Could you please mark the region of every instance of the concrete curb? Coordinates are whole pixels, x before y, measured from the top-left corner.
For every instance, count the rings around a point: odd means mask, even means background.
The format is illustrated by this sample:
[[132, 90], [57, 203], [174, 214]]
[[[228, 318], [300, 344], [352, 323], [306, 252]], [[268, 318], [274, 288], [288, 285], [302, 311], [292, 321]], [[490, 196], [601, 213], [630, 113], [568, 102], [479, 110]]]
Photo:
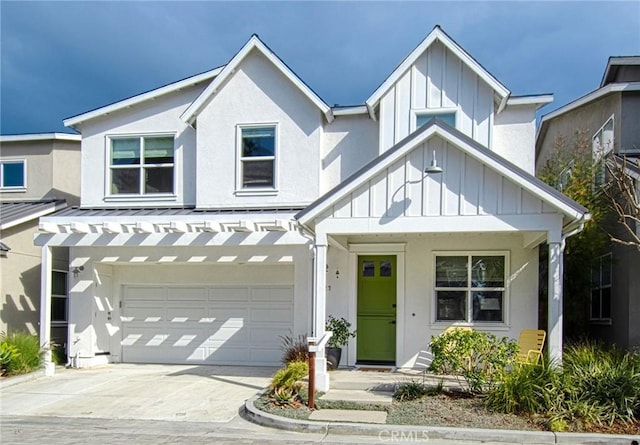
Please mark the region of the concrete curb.
[[638, 445], [639, 437], [616, 435], [600, 434], [560, 433], [532, 431], [485, 429], [442, 427], [404, 425], [331, 422], [325, 422], [291, 419], [264, 412], [255, 407], [254, 402], [262, 395], [262, 391], [246, 401], [243, 414], [246, 419], [259, 425], [292, 431], [330, 434], [376, 436], [387, 441], [394, 437], [412, 438], [415, 440], [422, 439], [457, 440], [530, 444], [550, 444], [617, 445]]
[[18, 384], [34, 380], [45, 376], [44, 368], [36, 371], [26, 374], [8, 377], [0, 380], [0, 389], [4, 389]]

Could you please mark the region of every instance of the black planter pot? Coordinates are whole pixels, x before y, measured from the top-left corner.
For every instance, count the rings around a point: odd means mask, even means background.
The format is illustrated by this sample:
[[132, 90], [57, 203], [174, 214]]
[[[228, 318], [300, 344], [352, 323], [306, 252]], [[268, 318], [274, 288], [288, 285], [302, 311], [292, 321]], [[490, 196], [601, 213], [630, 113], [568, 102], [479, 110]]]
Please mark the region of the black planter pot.
[[336, 348], [326, 347], [325, 351], [327, 363], [327, 367], [329, 370], [333, 370], [337, 369], [340, 362], [342, 349], [340, 348]]

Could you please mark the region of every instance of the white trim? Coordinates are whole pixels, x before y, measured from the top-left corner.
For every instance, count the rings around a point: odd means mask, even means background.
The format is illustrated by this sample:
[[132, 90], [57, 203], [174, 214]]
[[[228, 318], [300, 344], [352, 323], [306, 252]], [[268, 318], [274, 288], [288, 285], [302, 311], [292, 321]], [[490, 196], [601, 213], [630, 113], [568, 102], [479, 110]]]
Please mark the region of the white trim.
[[122, 109], [131, 107], [146, 101], [155, 99], [161, 96], [171, 93], [179, 91], [184, 88], [192, 86], [215, 77], [221, 72], [224, 66], [222, 66], [211, 70], [170, 84], [129, 98], [85, 113], [65, 119], [62, 123], [68, 127], [74, 128], [79, 124], [98, 117], [113, 113]]
[[226, 80], [235, 74], [237, 68], [252, 50], [255, 49], [259, 51], [290, 81], [312, 102], [320, 109], [330, 123], [333, 119], [333, 114], [331, 108], [321, 99], [270, 50], [266, 46], [256, 35], [253, 35], [237, 54], [233, 57], [229, 63], [223, 67], [219, 74], [195, 100], [191, 104], [183, 113], [180, 117], [187, 124], [193, 125], [197, 116], [211, 99], [224, 85]]
[[81, 135], [74, 134], [60, 133], [36, 133], [32, 134], [1, 135], [0, 136], [0, 143], [19, 142], [26, 142], [48, 140], [81, 141]]
[[519, 97], [509, 97], [506, 104], [508, 106], [531, 105], [537, 105], [536, 110], [548, 104], [553, 102], [554, 98], [553, 94], [546, 94], [544, 95], [521, 96]]
[[640, 56], [624, 56], [620, 57], [609, 57], [600, 85], [602, 87], [610, 73], [612, 67], [626, 66], [631, 65], [640, 65]]
[[21, 224], [50, 214], [67, 207], [66, 202], [52, 202], [50, 207], [47, 208], [35, 213], [27, 215], [19, 219], [14, 220], [7, 223], [0, 223], [0, 230], [5, 230], [17, 226]]
[[368, 110], [366, 105], [357, 105], [359, 106], [340, 107], [332, 108], [333, 116], [346, 116], [357, 115], [368, 114]]
[[[598, 160], [614, 150], [615, 140], [615, 114], [612, 114], [599, 129], [593, 133], [591, 138], [592, 150], [592, 156], [599, 155]], [[611, 134], [612, 140], [610, 141], [610, 145], [604, 145], [604, 131], [605, 127], [610, 123], [611, 121]], [[596, 154], [595, 145], [595, 140], [599, 133], [601, 137], [599, 143], [599, 147], [600, 152]]]
[[381, 254], [396, 253], [402, 253], [406, 251], [406, 243], [383, 243], [379, 244], [373, 243], [349, 243], [348, 246], [349, 252], [361, 254]]
[[431, 45], [434, 41], [439, 41], [465, 64], [497, 93], [501, 100], [501, 106], [504, 107], [506, 100], [510, 94], [509, 90], [496, 79], [477, 62], [462, 48], [452, 40], [437, 26], [433, 30], [402, 62], [365, 102], [371, 114], [379, 103], [383, 96]]
[[[483, 328], [487, 329], [502, 328], [508, 329], [510, 325], [509, 312], [510, 288], [511, 283], [510, 270], [510, 250], [500, 250], [490, 251], [484, 250], [480, 251], [470, 250], [460, 250], [458, 251], [432, 251], [432, 260], [433, 270], [432, 272], [431, 305], [432, 313], [430, 319], [430, 327], [437, 329], [453, 324], [457, 326], [467, 326], [475, 328]], [[467, 299], [466, 312], [466, 320], [437, 320], [436, 276], [437, 256], [465, 256], [469, 258], [473, 256], [484, 256], [503, 256], [505, 260], [504, 269], [504, 286], [499, 288], [486, 288], [487, 291], [499, 291], [503, 292], [502, 316], [503, 320], [499, 322], [485, 322], [472, 320], [472, 302]], [[468, 293], [467, 297], [475, 288], [468, 286], [455, 289], [461, 290], [463, 289]], [[471, 269], [468, 269], [467, 284], [470, 284], [471, 278]]]
[[[27, 158], [10, 158], [8, 159], [0, 159], [0, 192], [27, 192]], [[23, 184], [19, 186], [4, 186], [3, 183], [4, 179], [4, 175], [2, 170], [4, 164], [18, 164], [22, 162], [23, 168]]]
[[[279, 137], [280, 127], [279, 122], [260, 122], [256, 123], [236, 124], [236, 188], [234, 192], [235, 196], [266, 196], [277, 195], [278, 191], [278, 186], [279, 142]], [[254, 188], [242, 186], [243, 178], [242, 134], [242, 130], [253, 128], [274, 128], [274, 152], [273, 156], [262, 156], [266, 160], [273, 160], [273, 182], [272, 187], [262, 187]]]
[[377, 164], [372, 168], [361, 172], [358, 176], [352, 177], [339, 192], [332, 195], [326, 201], [312, 209], [300, 218], [300, 223], [305, 224], [318, 216], [340, 200], [347, 196], [369, 179], [374, 177], [398, 160], [433, 136], [439, 136], [476, 160], [497, 172], [502, 176], [508, 178], [520, 187], [549, 204], [564, 214], [574, 219], [579, 219], [583, 217], [582, 213], [537, 185], [528, 178], [515, 172], [504, 164], [488, 156], [476, 149], [466, 141], [436, 123], [411, 140], [402, 147], [389, 155], [384, 161]]

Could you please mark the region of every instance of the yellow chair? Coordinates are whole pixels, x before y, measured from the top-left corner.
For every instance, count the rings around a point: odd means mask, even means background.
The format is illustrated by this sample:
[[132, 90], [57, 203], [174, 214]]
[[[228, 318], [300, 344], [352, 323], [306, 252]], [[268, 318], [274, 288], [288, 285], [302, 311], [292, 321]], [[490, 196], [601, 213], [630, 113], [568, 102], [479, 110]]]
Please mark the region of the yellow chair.
[[546, 332], [543, 330], [526, 329], [521, 331], [518, 341], [519, 350], [517, 360], [522, 363], [537, 364], [542, 358], [542, 353], [546, 336]]

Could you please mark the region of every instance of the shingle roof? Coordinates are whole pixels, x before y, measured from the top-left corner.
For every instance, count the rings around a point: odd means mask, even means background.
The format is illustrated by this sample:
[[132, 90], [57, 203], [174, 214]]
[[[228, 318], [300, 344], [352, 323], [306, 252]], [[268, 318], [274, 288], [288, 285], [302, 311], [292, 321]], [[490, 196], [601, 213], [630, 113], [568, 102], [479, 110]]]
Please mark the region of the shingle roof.
[[0, 202], [0, 229], [4, 230], [17, 225], [37, 218], [49, 214], [66, 207], [66, 200], [52, 200], [26, 201]]

